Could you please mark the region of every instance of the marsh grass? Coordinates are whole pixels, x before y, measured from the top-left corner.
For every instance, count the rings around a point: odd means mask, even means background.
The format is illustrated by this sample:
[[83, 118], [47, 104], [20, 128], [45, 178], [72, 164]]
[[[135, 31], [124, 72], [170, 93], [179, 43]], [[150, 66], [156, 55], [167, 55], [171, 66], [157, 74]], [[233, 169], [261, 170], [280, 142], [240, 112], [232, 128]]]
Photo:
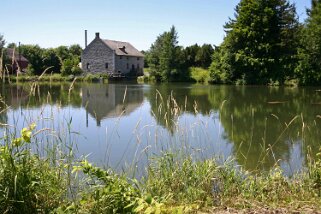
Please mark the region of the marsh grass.
[[67, 189], [67, 181], [65, 165], [64, 161], [53, 160], [50, 157], [42, 158], [38, 155], [31, 152], [30, 145], [33, 133], [34, 125], [30, 125], [30, 126], [22, 130], [20, 136], [15, 136], [11, 134], [7, 133], [2, 140], [2, 144], [0, 148], [0, 213], [47, 213], [61, 204]]
[[[138, 180], [129, 175], [128, 171], [118, 172], [111, 168], [107, 169], [100, 168], [89, 162], [84, 158], [76, 158], [77, 148], [73, 137], [75, 133], [72, 129], [72, 119], [59, 122], [63, 123], [61, 130], [54, 130], [54, 126], [37, 130], [33, 122], [41, 123], [44, 119], [54, 122], [54, 116], [39, 115], [39, 118], [25, 118], [27, 126], [20, 131], [2, 123], [5, 133], [1, 140], [0, 155], [0, 213], [186, 213], [201, 210], [209, 213], [213, 208], [223, 209], [227, 207], [232, 207], [238, 210], [249, 208], [269, 207], [274, 208], [284, 207], [290, 210], [300, 210], [307, 206], [314, 209], [320, 209], [321, 193], [321, 153], [317, 154], [316, 159], [309, 155], [306, 169], [290, 177], [285, 176], [277, 161], [273, 170], [261, 173], [248, 172], [236, 165], [233, 157], [221, 160], [216, 157], [207, 158], [187, 144], [190, 130], [182, 126], [177, 122], [186, 111], [187, 97], [184, 106], [179, 106], [172, 93], [165, 99], [158, 90], [155, 96], [157, 107], [153, 113], [156, 118], [163, 118], [163, 125], [177, 135], [176, 142], [165, 142], [166, 145], [159, 145], [162, 151], [148, 156], [148, 162], [144, 175]], [[31, 87], [29, 96], [37, 96], [38, 84], [42, 80], [38, 79]], [[155, 143], [159, 143], [162, 137], [160, 132], [155, 131]], [[76, 79], [70, 85], [68, 92], [72, 92]], [[194, 103], [194, 113], [198, 112], [197, 103]], [[135, 168], [135, 163], [139, 161], [138, 157], [131, 166]], [[40, 133], [48, 133], [42, 139]], [[287, 124], [286, 129], [290, 128], [291, 122]], [[52, 99], [48, 93], [48, 103]], [[126, 98], [126, 92], [123, 98], [123, 104]], [[201, 121], [197, 125], [205, 126]], [[273, 144], [270, 149], [265, 152], [271, 152]], [[267, 153], [259, 155], [265, 157]], [[6, 111], [8, 107], [0, 111]]]

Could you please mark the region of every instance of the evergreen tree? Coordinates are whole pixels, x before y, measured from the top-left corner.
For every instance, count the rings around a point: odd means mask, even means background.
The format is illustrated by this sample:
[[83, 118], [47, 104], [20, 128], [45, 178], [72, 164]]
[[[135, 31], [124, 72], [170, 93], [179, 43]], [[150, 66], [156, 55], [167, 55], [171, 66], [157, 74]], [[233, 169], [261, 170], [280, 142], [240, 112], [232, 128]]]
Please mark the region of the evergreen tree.
[[62, 64], [59, 58], [56, 53], [55, 49], [51, 48], [47, 49], [44, 49], [43, 52], [42, 57], [43, 67], [42, 69], [43, 71], [48, 68], [51, 67], [51, 70], [50, 68], [49, 72], [59, 73], [61, 69]]
[[196, 57], [200, 49], [200, 46], [197, 44], [195, 44], [187, 47], [183, 50], [184, 62], [184, 67], [186, 68], [193, 67], [197, 67], [196, 62]]
[[301, 47], [299, 50], [299, 64], [296, 70], [297, 74], [300, 79], [300, 84], [321, 84], [321, 0], [312, 0], [312, 5], [311, 9], [307, 11], [309, 17], [306, 19], [304, 28], [302, 32]]
[[234, 82], [238, 80], [242, 80], [248, 84], [266, 84], [273, 80], [282, 83], [286, 77], [291, 76], [295, 62], [295, 56], [297, 49], [298, 40], [297, 35], [299, 28], [299, 23], [297, 18], [295, 6], [286, 0], [241, 0], [235, 9], [236, 13], [235, 18], [230, 20], [224, 27], [227, 34], [221, 47], [213, 56], [213, 63], [210, 70], [213, 78], [222, 76], [226, 78], [225, 81], [229, 80]]
[[156, 80], [161, 81], [168, 81], [175, 80], [179, 76], [180, 68], [181, 49], [178, 45], [178, 40], [177, 31], [173, 25], [170, 30], [171, 31], [165, 32], [157, 37], [156, 41], [152, 44], [147, 58], [147, 62], [150, 67], [152, 76], [155, 76]]
[[195, 62], [196, 66], [204, 68], [208, 68], [210, 65], [212, 60], [211, 57], [214, 51], [212, 45], [208, 44], [203, 44], [198, 50], [196, 55], [195, 58]]

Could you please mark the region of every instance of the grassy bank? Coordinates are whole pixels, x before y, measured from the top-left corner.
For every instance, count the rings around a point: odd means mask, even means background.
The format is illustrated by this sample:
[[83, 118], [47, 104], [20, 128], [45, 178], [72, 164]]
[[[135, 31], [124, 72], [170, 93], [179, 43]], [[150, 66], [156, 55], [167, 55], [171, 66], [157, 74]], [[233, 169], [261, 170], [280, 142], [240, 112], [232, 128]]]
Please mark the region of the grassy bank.
[[11, 82], [71, 82], [75, 80], [77, 81], [92, 82], [104, 81], [108, 81], [108, 75], [106, 74], [93, 74], [87, 73], [89, 74], [85, 74], [77, 76], [72, 75], [66, 76], [64, 76], [60, 74], [44, 74], [39, 76], [37, 75], [29, 75], [25, 74], [15, 75], [6, 76], [4, 81]]
[[232, 160], [219, 164], [215, 158], [204, 160], [196, 158], [190, 153], [163, 151], [162, 154], [151, 157], [144, 177], [139, 180], [127, 177], [126, 173], [118, 174], [111, 169], [104, 170], [95, 166], [84, 159], [80, 160], [73, 159], [72, 150], [63, 142], [55, 142], [59, 145], [46, 149], [46, 155], [42, 156], [36, 152], [30, 151], [39, 143], [34, 136], [45, 130], [36, 130], [34, 123], [17, 134], [8, 134], [1, 139], [0, 156], [0, 213], [183, 213], [200, 211], [204, 212], [219, 211], [232, 207], [235, 211], [247, 209], [259, 209], [267, 207], [271, 209], [283, 208], [290, 211], [311, 209], [320, 210], [321, 194], [321, 153], [314, 160], [308, 157], [308, 166], [306, 170], [290, 178], [283, 175], [281, 169], [277, 166], [271, 171], [261, 174], [254, 174], [235, 167]]

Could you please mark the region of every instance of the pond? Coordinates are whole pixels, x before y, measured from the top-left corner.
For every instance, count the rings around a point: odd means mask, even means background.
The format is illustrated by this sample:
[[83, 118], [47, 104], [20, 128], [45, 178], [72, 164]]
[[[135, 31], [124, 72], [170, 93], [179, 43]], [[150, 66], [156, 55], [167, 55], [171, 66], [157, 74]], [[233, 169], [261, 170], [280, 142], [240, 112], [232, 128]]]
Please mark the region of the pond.
[[168, 151], [190, 153], [199, 158], [219, 157], [223, 160], [231, 157], [234, 164], [242, 166], [246, 170], [258, 172], [269, 170], [277, 164], [289, 175], [303, 169], [307, 162], [308, 154], [313, 157], [318, 152], [321, 145], [321, 91], [317, 88], [296, 88], [253, 86], [231, 86], [197, 85], [178, 83], [153, 85], [129, 83], [104, 84], [100, 83], [79, 83], [72, 85], [68, 83], [62, 84], [58, 83], [46, 84], [20, 83], [22, 84], [2, 84], [0, 90], [1, 97], [0, 112], [1, 135], [5, 135], [8, 130], [13, 133], [33, 122], [37, 123], [37, 130], [43, 130], [36, 135], [38, 146], [34, 149], [40, 152], [44, 152], [50, 143], [57, 142], [64, 142], [74, 149], [78, 157], [83, 156], [98, 165], [123, 170], [127, 167], [134, 168], [138, 171], [144, 168], [149, 158], [158, 153]]

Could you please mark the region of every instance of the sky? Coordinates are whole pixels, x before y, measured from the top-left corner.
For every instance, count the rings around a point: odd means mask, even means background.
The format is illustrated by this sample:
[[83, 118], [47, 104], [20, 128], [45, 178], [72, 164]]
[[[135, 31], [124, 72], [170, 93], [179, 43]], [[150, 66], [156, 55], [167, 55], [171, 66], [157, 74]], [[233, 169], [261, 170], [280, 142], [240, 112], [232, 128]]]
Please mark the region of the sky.
[[[179, 39], [179, 45], [186, 47], [195, 43], [202, 44], [206, 43], [214, 45], [218, 45], [223, 41], [224, 35], [223, 25], [228, 21], [228, 18], [234, 16], [234, 9], [240, 0], [124, 0], [120, 1], [114, 0], [1, 0], [0, 25], [0, 31], [7, 43], [12, 42], [26, 44], [37, 44], [44, 48], [55, 47], [62, 45], [80, 44], [84, 48], [84, 30], [88, 30], [88, 41], [90, 42], [94, 37], [96, 32], [100, 32], [100, 38], [131, 42], [138, 50], [148, 50], [151, 44], [155, 41], [157, 36], [164, 32], [169, 30], [172, 25], [177, 28]], [[298, 13], [302, 22], [306, 17], [306, 8], [310, 8], [311, 0], [289, 0], [296, 4]]]

